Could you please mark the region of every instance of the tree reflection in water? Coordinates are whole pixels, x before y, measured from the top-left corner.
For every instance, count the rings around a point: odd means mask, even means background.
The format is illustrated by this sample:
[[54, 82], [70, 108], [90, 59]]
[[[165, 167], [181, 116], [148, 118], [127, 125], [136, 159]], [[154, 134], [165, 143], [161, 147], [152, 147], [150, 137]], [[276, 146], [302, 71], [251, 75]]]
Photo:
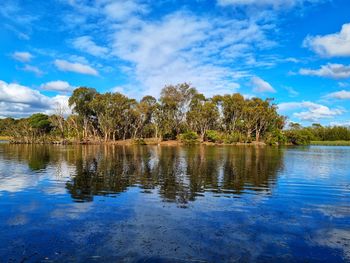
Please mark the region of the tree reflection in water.
[[80, 148], [75, 157], [75, 163], [76, 171], [72, 179], [67, 182], [67, 188], [72, 196], [77, 201], [92, 201], [95, 195], [115, 195], [125, 191], [130, 187], [137, 186], [142, 189], [144, 193], [152, 193], [157, 192], [164, 201], [175, 202], [184, 207], [190, 201], [195, 201], [197, 196], [203, 196], [206, 191], [221, 195], [236, 196], [246, 191], [264, 191], [268, 193], [276, 179], [276, 175], [282, 164], [283, 150], [278, 148], [260, 147], [210, 147], [206, 146], [186, 147], [169, 147], [145, 146], [141, 147], [119, 146], [85, 146]]
[[76, 202], [92, 201], [95, 195], [104, 195], [115, 196], [131, 187], [139, 187], [143, 193], [157, 193], [165, 202], [175, 202], [184, 208], [189, 201], [195, 201], [198, 196], [204, 196], [206, 192], [235, 198], [247, 191], [264, 191], [268, 194], [276, 179], [277, 173], [283, 163], [283, 148], [271, 147], [233, 146], [222, 147], [216, 146], [169, 147], [165, 146], [121, 146], [103, 145], [63, 146], [31, 145], [3, 145], [3, 158], [11, 160], [15, 159], [20, 162], [26, 162], [29, 168], [35, 172], [40, 172], [50, 167], [56, 169], [56, 174], [60, 175], [61, 165], [66, 164], [71, 167], [69, 176], [67, 180], [66, 188]]

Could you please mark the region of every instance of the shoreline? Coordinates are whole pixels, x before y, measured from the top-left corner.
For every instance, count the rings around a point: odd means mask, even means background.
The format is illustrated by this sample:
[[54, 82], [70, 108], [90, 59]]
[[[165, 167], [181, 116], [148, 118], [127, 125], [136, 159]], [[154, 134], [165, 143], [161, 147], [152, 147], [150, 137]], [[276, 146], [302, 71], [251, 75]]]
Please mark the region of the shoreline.
[[[36, 142], [14, 141], [11, 137], [7, 136], [0, 136], [0, 142], [4, 143], [15, 144], [21, 144], [54, 145], [121, 145], [125, 146], [144, 145], [174, 146], [202, 145], [209, 146], [299, 146], [291, 144], [269, 145], [262, 141], [259, 142], [253, 141], [249, 143], [244, 143], [240, 142], [236, 143], [219, 143], [211, 142], [207, 141], [201, 142], [186, 143], [179, 140], [171, 140], [161, 141], [155, 138], [137, 139], [131, 139], [111, 141], [107, 141], [89, 139], [84, 141], [68, 140], [55, 140], [43, 142]], [[350, 141], [346, 141], [312, 141], [306, 145], [299, 145], [302, 146], [350, 146]]]
[[125, 146], [142, 145], [148, 145], [171, 146], [201, 145], [210, 146], [269, 146], [264, 142], [256, 142], [254, 141], [250, 143], [243, 143], [241, 142], [229, 144], [227, 143], [218, 143], [205, 141], [203, 142], [185, 143], [178, 140], [173, 140], [159, 141], [159, 139], [151, 138], [144, 139], [140, 142], [141, 141], [131, 139], [111, 141], [102, 141], [94, 140], [78, 141], [70, 140], [58, 141], [34, 142], [16, 141], [12, 141], [12, 138], [2, 139], [0, 137], [0, 141], [6, 141], [10, 144], [27, 144], [50, 145], [121, 145]]

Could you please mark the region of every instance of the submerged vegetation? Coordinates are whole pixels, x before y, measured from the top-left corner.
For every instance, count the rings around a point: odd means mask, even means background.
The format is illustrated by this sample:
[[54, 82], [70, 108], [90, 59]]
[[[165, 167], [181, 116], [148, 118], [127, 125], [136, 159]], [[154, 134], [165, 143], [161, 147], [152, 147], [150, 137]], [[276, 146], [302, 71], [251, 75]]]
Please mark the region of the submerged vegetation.
[[297, 124], [292, 124], [289, 130], [284, 130], [286, 118], [277, 113], [277, 106], [273, 103], [273, 99], [245, 98], [239, 93], [223, 95], [218, 95], [208, 98], [189, 85], [185, 83], [163, 87], [159, 100], [151, 96], [145, 96], [139, 102], [120, 93], [98, 93], [94, 88], [81, 87], [74, 90], [68, 101], [73, 113], [67, 116], [67, 109], [58, 106], [54, 115], [37, 113], [27, 118], [18, 119], [8, 118], [0, 120], [0, 135], [11, 137], [13, 142], [20, 143], [88, 143], [113, 142], [121, 140], [128, 140], [135, 144], [145, 144], [149, 141], [156, 142], [171, 140], [177, 140], [186, 144], [190, 144], [202, 142], [231, 144], [238, 143], [264, 142], [271, 145], [290, 143], [297, 144], [307, 144], [314, 140], [350, 140], [350, 130], [343, 127], [334, 127], [330, 128], [320, 126], [308, 128], [303, 128]]

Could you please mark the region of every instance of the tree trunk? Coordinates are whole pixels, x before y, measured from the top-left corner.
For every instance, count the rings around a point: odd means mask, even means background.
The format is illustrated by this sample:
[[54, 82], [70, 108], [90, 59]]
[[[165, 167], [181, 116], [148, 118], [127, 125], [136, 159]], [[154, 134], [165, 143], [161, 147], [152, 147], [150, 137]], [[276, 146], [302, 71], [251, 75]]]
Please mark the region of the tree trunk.
[[251, 137], [251, 130], [249, 127], [247, 130], [247, 139], [250, 139]]
[[260, 131], [258, 128], [256, 131], [256, 142], [259, 142], [260, 136]]

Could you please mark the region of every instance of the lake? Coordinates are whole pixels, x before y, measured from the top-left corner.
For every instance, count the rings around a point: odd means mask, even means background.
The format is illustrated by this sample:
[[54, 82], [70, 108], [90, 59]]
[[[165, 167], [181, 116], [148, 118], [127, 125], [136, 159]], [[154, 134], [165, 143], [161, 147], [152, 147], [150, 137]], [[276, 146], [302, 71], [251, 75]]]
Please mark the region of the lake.
[[350, 262], [350, 147], [311, 146], [307, 147], [202, 146], [182, 147], [150, 146], [66, 146], [12, 145], [0, 143], [0, 262], [210, 262]]

